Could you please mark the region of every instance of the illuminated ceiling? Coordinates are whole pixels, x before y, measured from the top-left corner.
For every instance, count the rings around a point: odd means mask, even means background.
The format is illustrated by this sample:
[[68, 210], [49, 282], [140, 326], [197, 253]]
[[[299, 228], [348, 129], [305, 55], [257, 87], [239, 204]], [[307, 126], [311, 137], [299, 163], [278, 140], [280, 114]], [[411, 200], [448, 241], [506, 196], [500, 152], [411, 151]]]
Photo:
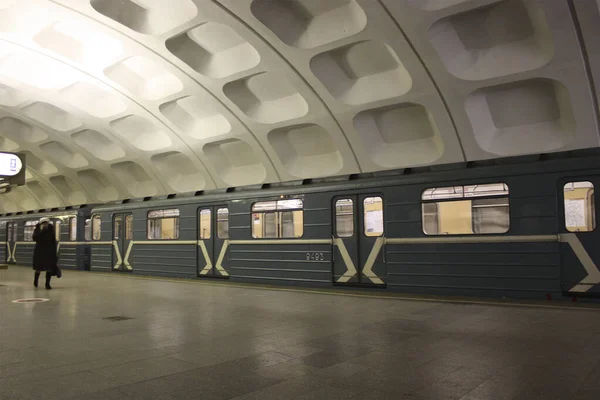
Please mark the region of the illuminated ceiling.
[[0, 197], [0, 213], [283, 181], [577, 149], [599, 146], [598, 107], [594, 96], [600, 82], [600, 1], [589, 0], [301, 0], [0, 0], [0, 151], [24, 151], [28, 158], [28, 184]]

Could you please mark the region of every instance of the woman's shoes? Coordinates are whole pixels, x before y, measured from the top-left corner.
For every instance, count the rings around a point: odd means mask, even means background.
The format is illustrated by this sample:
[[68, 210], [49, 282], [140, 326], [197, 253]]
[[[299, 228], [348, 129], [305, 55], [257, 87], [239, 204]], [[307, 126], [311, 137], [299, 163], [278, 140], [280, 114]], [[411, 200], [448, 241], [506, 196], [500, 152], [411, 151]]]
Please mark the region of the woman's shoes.
[[51, 290], [52, 288], [49, 283], [45, 283], [47, 284], [45, 286], [47, 290]]

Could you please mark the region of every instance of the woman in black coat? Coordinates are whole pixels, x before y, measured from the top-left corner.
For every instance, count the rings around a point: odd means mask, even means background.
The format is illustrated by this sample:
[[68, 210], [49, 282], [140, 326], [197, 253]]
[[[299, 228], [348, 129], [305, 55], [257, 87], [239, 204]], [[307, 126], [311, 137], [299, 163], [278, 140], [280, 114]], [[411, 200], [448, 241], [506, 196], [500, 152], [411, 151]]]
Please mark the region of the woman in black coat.
[[54, 227], [47, 218], [42, 218], [35, 228], [33, 235], [33, 239], [36, 243], [33, 256], [33, 267], [35, 271], [34, 286], [38, 288], [38, 283], [39, 277], [42, 271], [46, 271], [46, 289], [51, 289], [50, 282], [52, 275], [56, 274], [58, 261], [57, 256], [57, 244]]

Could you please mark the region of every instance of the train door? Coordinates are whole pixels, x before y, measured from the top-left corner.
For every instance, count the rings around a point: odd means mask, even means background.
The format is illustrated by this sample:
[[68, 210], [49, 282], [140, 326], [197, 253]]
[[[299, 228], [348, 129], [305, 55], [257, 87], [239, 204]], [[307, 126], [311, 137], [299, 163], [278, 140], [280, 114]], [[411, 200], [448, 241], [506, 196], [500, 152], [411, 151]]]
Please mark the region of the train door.
[[133, 239], [133, 214], [128, 213], [113, 214], [113, 270], [122, 271], [131, 271], [132, 267], [129, 261], [129, 256], [128, 252], [130, 244]]
[[561, 236], [561, 253], [562, 291], [571, 294], [583, 294], [595, 296], [600, 296], [600, 231], [597, 226], [597, 213], [600, 205], [595, 193], [595, 188], [600, 186], [600, 176], [587, 176], [582, 178], [562, 179], [559, 183], [558, 191], [559, 195], [559, 232]]
[[229, 237], [229, 212], [227, 206], [210, 206], [206, 207], [201, 207], [198, 212], [198, 253], [197, 257], [198, 269], [198, 275], [205, 277], [224, 277], [228, 276], [219, 264], [219, 258], [225, 242]]
[[18, 230], [18, 223], [14, 222], [8, 222], [7, 225], [7, 253], [6, 262], [9, 264], [15, 264], [15, 255], [17, 238]]
[[384, 241], [383, 196], [375, 194], [363, 195], [344, 196], [335, 198], [333, 206], [334, 216], [333, 232], [334, 244], [333, 280], [335, 284], [384, 285], [386, 271], [384, 256]]

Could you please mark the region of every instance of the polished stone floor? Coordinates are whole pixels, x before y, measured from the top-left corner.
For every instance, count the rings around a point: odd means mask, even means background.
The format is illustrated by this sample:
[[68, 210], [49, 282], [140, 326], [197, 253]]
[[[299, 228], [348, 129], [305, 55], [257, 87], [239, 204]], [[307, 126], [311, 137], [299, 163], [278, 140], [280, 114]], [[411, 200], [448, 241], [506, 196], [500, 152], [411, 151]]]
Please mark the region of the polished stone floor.
[[[53, 291], [32, 288], [32, 270], [13, 266], [0, 272], [0, 399], [106, 399], [110, 400], [133, 399], [338, 400], [430, 399], [499, 400], [600, 399], [600, 309], [576, 309], [510, 305], [468, 304], [340, 295], [291, 290], [274, 290], [207, 283], [193, 283], [66, 271], [62, 279], [53, 281]], [[51, 300], [43, 303], [12, 303], [16, 298], [43, 297]], [[111, 320], [106, 317], [130, 317], [122, 320]]]

